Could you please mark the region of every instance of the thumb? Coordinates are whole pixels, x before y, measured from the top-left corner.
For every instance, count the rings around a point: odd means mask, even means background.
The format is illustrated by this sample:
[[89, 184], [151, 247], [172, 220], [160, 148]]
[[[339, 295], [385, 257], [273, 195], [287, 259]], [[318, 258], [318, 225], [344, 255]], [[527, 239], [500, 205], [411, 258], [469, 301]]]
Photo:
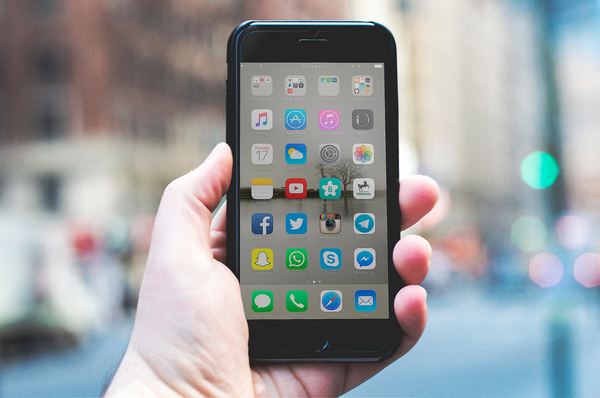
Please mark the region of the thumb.
[[221, 142], [211, 152], [204, 162], [197, 168], [171, 182], [166, 188], [161, 199], [154, 227], [150, 254], [151, 258], [157, 256], [165, 260], [184, 259], [192, 259], [197, 256], [206, 254], [211, 255], [210, 244], [210, 233], [211, 213], [218, 204], [228, 188], [231, 176], [232, 160], [231, 150], [227, 144]]

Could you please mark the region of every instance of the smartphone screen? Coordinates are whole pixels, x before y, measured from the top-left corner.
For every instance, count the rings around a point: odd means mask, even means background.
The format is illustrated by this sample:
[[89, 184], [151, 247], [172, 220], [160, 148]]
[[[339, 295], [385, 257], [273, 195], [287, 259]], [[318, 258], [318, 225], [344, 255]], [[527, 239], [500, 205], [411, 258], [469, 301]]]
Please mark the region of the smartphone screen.
[[239, 271], [245, 314], [248, 319], [389, 319], [387, 190], [384, 63], [334, 63], [244, 62], [239, 64], [239, 231]]

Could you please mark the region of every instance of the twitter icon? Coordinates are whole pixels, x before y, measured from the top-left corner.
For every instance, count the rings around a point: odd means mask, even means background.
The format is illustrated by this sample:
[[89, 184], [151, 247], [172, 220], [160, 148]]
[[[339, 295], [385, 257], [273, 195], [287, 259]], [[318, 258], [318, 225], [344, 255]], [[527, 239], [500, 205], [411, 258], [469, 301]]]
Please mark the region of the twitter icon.
[[288, 213], [285, 218], [286, 232], [288, 234], [305, 234], [307, 231], [307, 215], [304, 213]]

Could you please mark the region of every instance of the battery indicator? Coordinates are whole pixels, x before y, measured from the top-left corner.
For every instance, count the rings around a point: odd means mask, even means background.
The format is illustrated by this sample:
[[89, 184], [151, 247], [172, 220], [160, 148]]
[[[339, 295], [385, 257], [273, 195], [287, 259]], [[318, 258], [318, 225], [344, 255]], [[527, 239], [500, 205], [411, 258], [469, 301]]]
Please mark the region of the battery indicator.
[[383, 68], [383, 64], [374, 64], [374, 68]]

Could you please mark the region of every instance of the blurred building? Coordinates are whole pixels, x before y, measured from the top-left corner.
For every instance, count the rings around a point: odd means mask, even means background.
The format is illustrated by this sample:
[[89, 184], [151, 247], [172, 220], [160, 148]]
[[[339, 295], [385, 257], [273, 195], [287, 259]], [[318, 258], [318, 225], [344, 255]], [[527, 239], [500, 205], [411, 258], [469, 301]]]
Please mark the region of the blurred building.
[[406, 0], [398, 3], [404, 15], [404, 39], [407, 63], [405, 83], [410, 105], [401, 108], [408, 135], [412, 134], [420, 159], [422, 171], [435, 177], [442, 185], [450, 190], [452, 207], [445, 228], [473, 226], [493, 255], [510, 248], [510, 226], [520, 215], [539, 213], [540, 195], [524, 185], [520, 178], [520, 162], [530, 151], [538, 149], [542, 145], [544, 109], [544, 85], [540, 78], [539, 33], [536, 27], [536, 16], [528, 2], [487, 0]]

